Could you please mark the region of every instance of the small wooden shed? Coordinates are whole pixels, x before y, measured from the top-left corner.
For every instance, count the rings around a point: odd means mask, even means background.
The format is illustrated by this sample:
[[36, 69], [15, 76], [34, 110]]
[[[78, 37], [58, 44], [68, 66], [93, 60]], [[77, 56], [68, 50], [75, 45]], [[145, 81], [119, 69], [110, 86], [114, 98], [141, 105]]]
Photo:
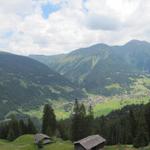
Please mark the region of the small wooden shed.
[[85, 138], [78, 141], [74, 142], [74, 149], [77, 150], [101, 150], [103, 149], [106, 142], [106, 140], [102, 137], [98, 135], [91, 135], [93, 136], [89, 136]]
[[50, 137], [46, 135], [41, 133], [37, 133], [36, 135], [35, 133], [34, 140], [35, 140], [35, 144], [40, 145], [38, 144], [44, 145], [52, 143], [52, 141]]

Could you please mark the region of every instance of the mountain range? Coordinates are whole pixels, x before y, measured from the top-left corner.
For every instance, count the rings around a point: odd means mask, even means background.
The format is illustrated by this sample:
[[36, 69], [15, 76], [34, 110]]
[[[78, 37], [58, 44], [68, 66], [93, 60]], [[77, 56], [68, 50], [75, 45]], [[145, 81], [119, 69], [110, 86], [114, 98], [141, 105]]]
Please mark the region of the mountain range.
[[21, 110], [27, 111], [38, 107], [50, 101], [57, 100], [66, 100], [68, 101], [76, 99], [74, 98], [83, 99], [87, 98], [88, 94], [93, 94], [105, 96], [109, 96], [129, 94], [133, 93], [138, 95], [150, 93], [150, 43], [144, 41], [132, 40], [125, 44], [120, 46], [112, 46], [105, 44], [98, 44], [85, 48], [81, 48], [73, 51], [67, 54], [63, 54], [51, 56], [37, 55], [31, 55], [27, 57], [8, 53], [4, 52], [0, 52], [0, 118], [6, 117], [10, 111], [23, 111]]
[[81, 48], [71, 52], [72, 53], [51, 56], [37, 55], [30, 55], [30, 57], [39, 61], [45, 64], [54, 70], [67, 78], [71, 81], [78, 84], [81, 88], [86, 89], [87, 93], [100, 94], [107, 96], [118, 94], [129, 93], [131, 89], [131, 86], [136, 79], [142, 76], [148, 76], [150, 73], [150, 43], [144, 41], [132, 40], [125, 44], [120, 46], [112, 46], [104, 44], [98, 44], [85, 48]]

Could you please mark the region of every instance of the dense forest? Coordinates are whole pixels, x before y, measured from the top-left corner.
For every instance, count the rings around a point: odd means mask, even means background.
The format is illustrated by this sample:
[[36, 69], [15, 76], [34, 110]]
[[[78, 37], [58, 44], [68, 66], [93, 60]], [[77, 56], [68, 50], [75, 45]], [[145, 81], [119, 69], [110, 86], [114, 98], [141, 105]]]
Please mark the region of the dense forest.
[[135, 105], [127, 106], [120, 110], [117, 110], [112, 112], [106, 116], [102, 116], [97, 118], [94, 118], [93, 110], [91, 105], [86, 111], [85, 106], [81, 103], [75, 100], [74, 107], [73, 111], [69, 119], [63, 120], [56, 120], [55, 113], [51, 105], [47, 104], [45, 106], [43, 112], [42, 124], [41, 129], [37, 129], [32, 121], [29, 117], [27, 120], [18, 120], [12, 115], [11, 119], [5, 122], [1, 122], [0, 127], [0, 139], [6, 139], [12, 141], [18, 137], [25, 134], [34, 134], [38, 132], [44, 133], [52, 137], [58, 137], [64, 140], [68, 140], [75, 141], [83, 138], [89, 135], [95, 134], [99, 134], [107, 139], [107, 145], [126, 144], [132, 144], [136, 147], [141, 147], [145, 146], [149, 144], [150, 130], [150, 103], [143, 105]]
[[[112, 112], [106, 116], [102, 116], [100, 117], [94, 118], [92, 111], [92, 107], [90, 106], [87, 115], [85, 109], [85, 108], [83, 104], [79, 105], [78, 102], [75, 102], [74, 111], [74, 113], [69, 120], [63, 120], [59, 122], [60, 126], [61, 126], [59, 130], [61, 134], [61, 138], [65, 139], [78, 140], [91, 134], [99, 134], [105, 138], [107, 139], [107, 144], [109, 145], [124, 144], [133, 144], [136, 148], [145, 146], [149, 144], [150, 130], [150, 118], [149, 120], [150, 112], [150, 103], [149, 103], [145, 105], [135, 105], [127, 106], [120, 110], [117, 110]], [[68, 131], [68, 128], [70, 128], [70, 131]], [[66, 129], [66, 131], [64, 130], [62, 129]]]

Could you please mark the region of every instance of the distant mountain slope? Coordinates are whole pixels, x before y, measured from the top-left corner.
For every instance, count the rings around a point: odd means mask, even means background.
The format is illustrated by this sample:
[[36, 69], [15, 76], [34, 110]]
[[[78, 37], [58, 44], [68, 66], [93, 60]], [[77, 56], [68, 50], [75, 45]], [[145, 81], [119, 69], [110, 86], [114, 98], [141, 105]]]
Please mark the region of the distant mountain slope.
[[122, 46], [111, 46], [104, 44], [99, 44], [86, 48], [82, 48], [74, 51], [68, 54], [63, 55], [49, 56], [37, 56], [35, 55], [29, 56], [35, 59], [44, 63], [56, 71], [60, 73], [65, 76], [72, 81], [80, 84], [84, 89], [85, 87], [87, 91], [91, 92], [106, 95], [110, 95], [124, 92], [124, 88], [130, 90], [129, 88], [132, 82], [131, 78], [135, 79], [142, 75], [146, 75], [150, 73], [150, 43], [143, 41], [133, 40]]
[[61, 74], [65, 76], [71, 80], [79, 83], [83, 81], [86, 76], [90, 73], [99, 60], [100, 59], [104, 58], [102, 57], [107, 57], [107, 56], [109, 53], [109, 46], [101, 44], [100, 44], [87, 48], [82, 48], [74, 51], [68, 54], [64, 55], [47, 56], [33, 55], [29, 56], [45, 64], [54, 69]]
[[1, 52], [0, 55], [0, 117], [6, 115], [9, 111], [14, 110], [18, 108], [32, 108], [45, 103], [47, 101], [51, 99], [52, 100], [63, 99], [71, 100], [76, 98], [77, 97], [83, 97], [83, 93], [72, 83], [69, 80], [55, 72], [45, 65], [37, 61], [27, 57], [10, 54]]

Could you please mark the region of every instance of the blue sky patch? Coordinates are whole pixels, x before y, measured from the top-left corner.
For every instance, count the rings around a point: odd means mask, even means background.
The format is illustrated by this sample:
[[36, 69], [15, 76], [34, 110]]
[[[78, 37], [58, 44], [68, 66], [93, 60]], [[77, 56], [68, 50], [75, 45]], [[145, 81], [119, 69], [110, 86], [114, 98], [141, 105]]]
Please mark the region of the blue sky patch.
[[88, 11], [88, 10], [85, 5], [85, 3], [89, 0], [83, 0], [83, 5], [82, 3], [83, 7], [83, 10], [86, 14]]
[[3, 33], [3, 37], [5, 38], [9, 38], [14, 34], [13, 31], [7, 31]]
[[48, 3], [43, 5], [43, 7], [42, 5], [43, 16], [46, 20], [52, 12], [53, 13], [59, 10], [60, 10], [61, 7], [60, 4], [55, 4], [48, 2]]

